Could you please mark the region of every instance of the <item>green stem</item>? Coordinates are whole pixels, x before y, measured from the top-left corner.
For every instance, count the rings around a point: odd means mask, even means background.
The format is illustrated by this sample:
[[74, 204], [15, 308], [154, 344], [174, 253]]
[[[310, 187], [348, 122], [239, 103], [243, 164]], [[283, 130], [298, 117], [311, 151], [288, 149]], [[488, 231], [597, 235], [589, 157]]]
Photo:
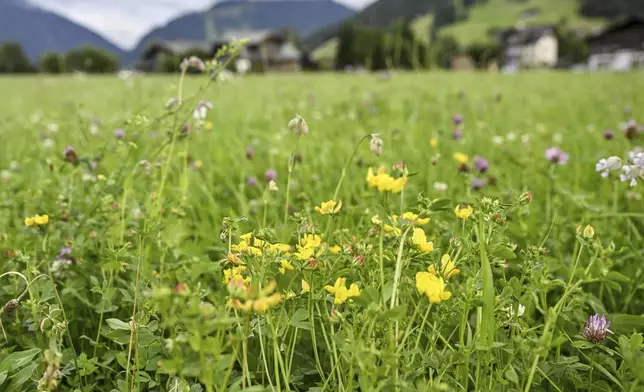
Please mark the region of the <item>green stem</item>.
[[494, 341], [495, 322], [494, 315], [494, 284], [491, 266], [487, 255], [484, 222], [483, 218], [479, 216], [478, 223], [478, 236], [481, 264], [481, 271], [483, 283], [483, 304], [481, 330], [481, 341], [488, 347], [492, 345]]
[[400, 238], [399, 248], [398, 250], [395, 271], [394, 278], [394, 282], [392, 291], [392, 295], [390, 303], [390, 309], [396, 305], [397, 297], [397, 290], [402, 270], [402, 256], [404, 248], [406, 238], [408, 234], [412, 227], [413, 226], [409, 226], [405, 231]]
[[357, 144], [354, 148], [347, 163], [343, 169], [339, 180], [334, 193], [332, 200], [337, 201], [337, 197], [338, 197], [341, 186], [351, 165], [355, 155], [361, 143], [365, 140], [371, 137], [371, 133], [361, 138]]
[[110, 276], [107, 288], [105, 293], [103, 293], [102, 301], [102, 305], [99, 319], [97, 335], [95, 340], [95, 344], [93, 352], [92, 358], [95, 358], [96, 356], [99, 344], [98, 344], [100, 339], [103, 319], [104, 315], [106, 299], [105, 297], [110, 289], [112, 284], [113, 278], [113, 271], [110, 271]]

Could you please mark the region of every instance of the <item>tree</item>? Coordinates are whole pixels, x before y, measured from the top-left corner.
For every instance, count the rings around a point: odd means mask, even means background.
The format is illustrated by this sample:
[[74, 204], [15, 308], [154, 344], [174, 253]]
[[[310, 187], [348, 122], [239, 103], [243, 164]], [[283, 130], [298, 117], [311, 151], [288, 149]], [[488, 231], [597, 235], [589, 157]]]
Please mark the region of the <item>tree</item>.
[[588, 46], [584, 38], [573, 30], [569, 28], [567, 20], [563, 17], [556, 26], [555, 33], [558, 43], [558, 58], [564, 63], [575, 64], [584, 62], [588, 59], [589, 51]]
[[451, 64], [452, 57], [456, 55], [461, 54], [461, 49], [457, 40], [453, 37], [449, 36], [444, 36], [435, 41], [434, 45], [432, 46], [435, 62], [439, 66], [443, 68], [449, 68]]
[[115, 72], [118, 68], [118, 61], [116, 56], [102, 49], [90, 46], [85, 46], [70, 50], [66, 55], [66, 69], [72, 71], [80, 71], [90, 73], [106, 73]]
[[59, 53], [53, 52], [47, 52], [40, 57], [39, 62], [39, 70], [46, 73], [57, 74], [64, 72], [65, 68], [65, 57]]
[[354, 65], [355, 59], [354, 52], [357, 35], [357, 28], [353, 22], [350, 21], [343, 24], [340, 30], [338, 40], [339, 40], [335, 64], [337, 69], [342, 69], [349, 65]]
[[0, 45], [0, 73], [24, 73], [33, 71], [31, 64], [22, 47], [19, 43], [12, 42], [8, 42]]
[[474, 43], [467, 47], [465, 51], [472, 59], [478, 68], [485, 68], [491, 60], [497, 59], [500, 56], [501, 52], [499, 45], [495, 43]]

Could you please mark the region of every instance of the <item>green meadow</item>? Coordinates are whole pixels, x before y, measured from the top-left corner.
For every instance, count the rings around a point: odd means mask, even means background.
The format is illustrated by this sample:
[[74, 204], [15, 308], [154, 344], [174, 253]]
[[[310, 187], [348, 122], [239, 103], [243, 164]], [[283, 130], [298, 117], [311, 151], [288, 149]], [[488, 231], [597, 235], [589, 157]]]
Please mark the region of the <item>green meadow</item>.
[[[384, 74], [282, 74], [211, 80], [206, 75], [134, 76], [127, 78], [86, 76], [1, 78], [0, 148], [0, 391], [585, 391], [640, 391], [644, 386], [644, 205], [643, 201], [644, 73], [611, 74], [532, 72], [513, 75], [477, 73], [400, 73]], [[597, 169], [598, 161], [611, 157], [605, 178]]]

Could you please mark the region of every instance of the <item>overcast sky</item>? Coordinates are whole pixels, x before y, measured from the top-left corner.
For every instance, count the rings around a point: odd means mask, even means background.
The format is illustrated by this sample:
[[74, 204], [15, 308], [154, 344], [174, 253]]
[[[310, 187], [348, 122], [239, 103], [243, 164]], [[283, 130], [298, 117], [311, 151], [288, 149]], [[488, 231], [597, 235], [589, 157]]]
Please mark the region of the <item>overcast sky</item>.
[[[212, 0], [28, 0], [29, 2], [62, 15], [99, 33], [118, 45], [127, 49], [131, 48], [137, 43], [138, 39], [153, 27], [164, 23], [180, 14], [197, 10], [204, 10], [216, 2]], [[335, 0], [353, 8], [361, 8], [375, 0]]]

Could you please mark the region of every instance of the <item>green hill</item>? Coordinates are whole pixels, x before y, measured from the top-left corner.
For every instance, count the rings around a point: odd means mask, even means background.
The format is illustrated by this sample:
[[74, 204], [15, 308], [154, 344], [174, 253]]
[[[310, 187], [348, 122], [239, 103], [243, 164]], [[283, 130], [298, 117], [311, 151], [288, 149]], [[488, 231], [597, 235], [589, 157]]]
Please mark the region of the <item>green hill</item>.
[[[615, 1], [597, 0], [379, 0], [348, 19], [363, 26], [386, 28], [399, 19], [414, 19], [414, 31], [419, 41], [427, 43], [435, 36], [452, 36], [462, 45], [491, 41], [495, 30], [515, 26], [521, 24], [528, 25], [549, 23], [554, 24], [564, 20], [570, 28], [587, 33], [606, 24], [610, 19], [644, 12], [644, 0], [619, 0]], [[333, 60], [337, 46], [336, 36], [340, 25], [337, 23], [317, 31], [305, 39], [304, 44], [309, 48], [313, 49], [314, 57], [324, 62]]]

